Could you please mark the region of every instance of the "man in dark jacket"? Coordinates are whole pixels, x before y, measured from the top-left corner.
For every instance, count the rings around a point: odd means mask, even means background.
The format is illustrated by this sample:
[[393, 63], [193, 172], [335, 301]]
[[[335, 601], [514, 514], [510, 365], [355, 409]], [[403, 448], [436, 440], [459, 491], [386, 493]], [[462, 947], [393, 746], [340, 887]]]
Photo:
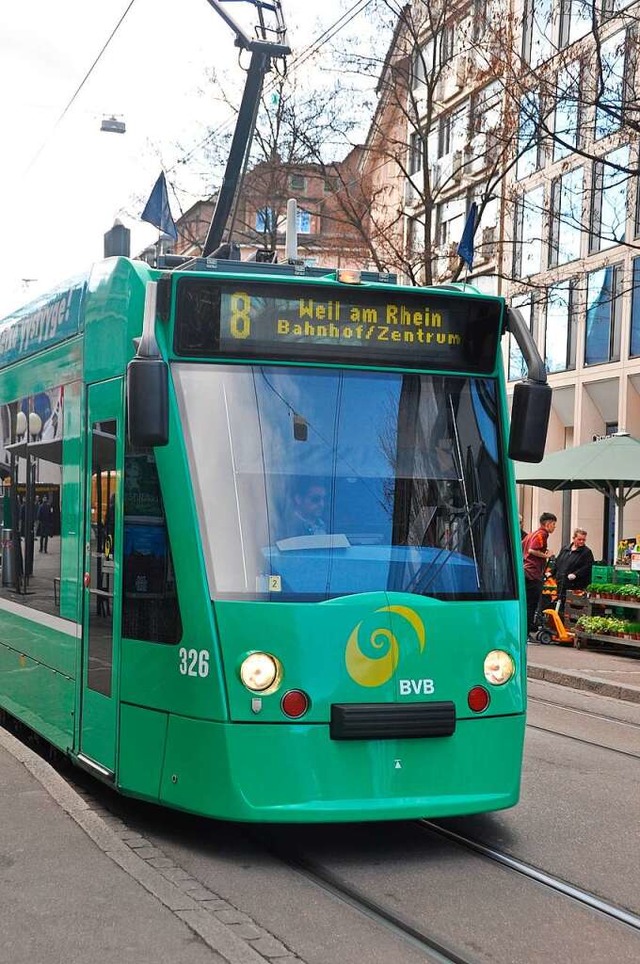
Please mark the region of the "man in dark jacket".
[[594, 558], [592, 551], [586, 544], [587, 531], [581, 528], [576, 528], [573, 533], [572, 542], [561, 549], [556, 558], [555, 575], [563, 609], [567, 591], [584, 590], [591, 580], [591, 574]]

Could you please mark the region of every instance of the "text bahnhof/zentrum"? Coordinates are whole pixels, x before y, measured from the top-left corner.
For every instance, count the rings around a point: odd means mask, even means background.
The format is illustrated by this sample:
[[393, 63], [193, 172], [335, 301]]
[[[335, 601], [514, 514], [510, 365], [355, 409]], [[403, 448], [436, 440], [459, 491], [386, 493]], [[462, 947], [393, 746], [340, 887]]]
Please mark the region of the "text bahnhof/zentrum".
[[[311, 299], [300, 299], [288, 301], [278, 298], [267, 304], [262, 303], [252, 326], [262, 330], [263, 337], [267, 334], [263, 327], [265, 322], [272, 325], [272, 334], [276, 339], [353, 340], [357, 342], [414, 342], [438, 345], [461, 345], [462, 338], [459, 333], [443, 331], [443, 313], [428, 308], [410, 309], [403, 304], [389, 303], [379, 306], [344, 303], [338, 300], [318, 301]], [[247, 337], [246, 329], [239, 337]], [[250, 315], [255, 314], [250, 308]]]

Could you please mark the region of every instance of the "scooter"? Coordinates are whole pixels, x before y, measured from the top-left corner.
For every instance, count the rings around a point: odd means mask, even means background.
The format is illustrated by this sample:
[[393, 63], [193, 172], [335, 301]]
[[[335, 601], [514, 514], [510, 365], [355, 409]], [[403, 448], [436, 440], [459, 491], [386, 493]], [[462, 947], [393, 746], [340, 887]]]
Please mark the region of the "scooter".
[[539, 613], [540, 625], [535, 634], [536, 640], [542, 644], [549, 644], [554, 643], [575, 646], [576, 634], [567, 629], [560, 614], [560, 610], [563, 604], [564, 588], [556, 584], [552, 577], [548, 574], [545, 579], [545, 588], [543, 592], [543, 599], [546, 594], [550, 601], [555, 603], [554, 607], [549, 606]]

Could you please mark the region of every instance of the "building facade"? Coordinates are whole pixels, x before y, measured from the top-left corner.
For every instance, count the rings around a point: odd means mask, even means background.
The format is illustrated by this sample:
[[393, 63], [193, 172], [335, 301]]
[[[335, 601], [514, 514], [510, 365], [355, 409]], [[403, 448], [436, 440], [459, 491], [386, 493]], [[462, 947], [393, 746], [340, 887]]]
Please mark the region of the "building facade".
[[[405, 94], [405, 163], [396, 167], [404, 186], [405, 241], [408, 260], [419, 247], [423, 269], [418, 281], [463, 279], [456, 250], [472, 200], [478, 205], [474, 266], [467, 279], [484, 291], [502, 294], [524, 313], [548, 370], [553, 397], [547, 452], [580, 444], [619, 430], [640, 438], [640, 197], [638, 190], [637, 20], [640, 4], [616, 0], [515, 0], [507, 6], [481, 0], [440, 6], [416, 0], [404, 11], [404, 29], [394, 36], [396, 62], [412, 53]], [[551, 548], [557, 551], [577, 524], [587, 529], [595, 558], [614, 557], [614, 511], [608, 500], [591, 490], [562, 494], [521, 486], [520, 499], [527, 528], [535, 527], [541, 511], [555, 511], [560, 521]], [[515, 344], [505, 344], [505, 365], [510, 385], [524, 376], [523, 360]], [[640, 506], [631, 501], [625, 512], [625, 538], [640, 534]]]
[[[288, 199], [295, 198], [298, 205], [297, 220], [298, 256], [306, 265], [360, 268], [369, 259], [361, 228], [364, 216], [364, 199], [354, 185], [361, 148], [355, 148], [343, 161], [324, 165], [310, 163], [291, 165], [279, 161], [261, 162], [248, 171], [239, 189], [237, 203], [225, 231], [225, 240], [229, 237], [239, 246], [242, 260], [254, 257], [257, 251], [274, 254], [279, 262], [285, 260], [285, 233]], [[215, 197], [197, 201], [175, 222], [179, 238], [168, 246], [165, 240], [162, 253], [198, 258], [202, 253], [215, 208]], [[153, 259], [158, 252], [152, 247], [141, 256], [146, 260]]]

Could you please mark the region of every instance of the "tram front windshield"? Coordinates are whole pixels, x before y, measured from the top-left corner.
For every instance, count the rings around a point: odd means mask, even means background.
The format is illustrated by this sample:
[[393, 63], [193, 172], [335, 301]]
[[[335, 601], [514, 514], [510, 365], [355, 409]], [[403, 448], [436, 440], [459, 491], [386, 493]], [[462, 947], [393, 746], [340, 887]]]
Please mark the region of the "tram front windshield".
[[407, 592], [445, 599], [507, 599], [515, 596], [503, 463], [499, 438], [497, 382], [488, 378], [277, 366], [213, 365], [178, 363], [173, 368], [193, 483], [212, 598], [276, 601], [319, 601], [347, 594], [377, 591]]

